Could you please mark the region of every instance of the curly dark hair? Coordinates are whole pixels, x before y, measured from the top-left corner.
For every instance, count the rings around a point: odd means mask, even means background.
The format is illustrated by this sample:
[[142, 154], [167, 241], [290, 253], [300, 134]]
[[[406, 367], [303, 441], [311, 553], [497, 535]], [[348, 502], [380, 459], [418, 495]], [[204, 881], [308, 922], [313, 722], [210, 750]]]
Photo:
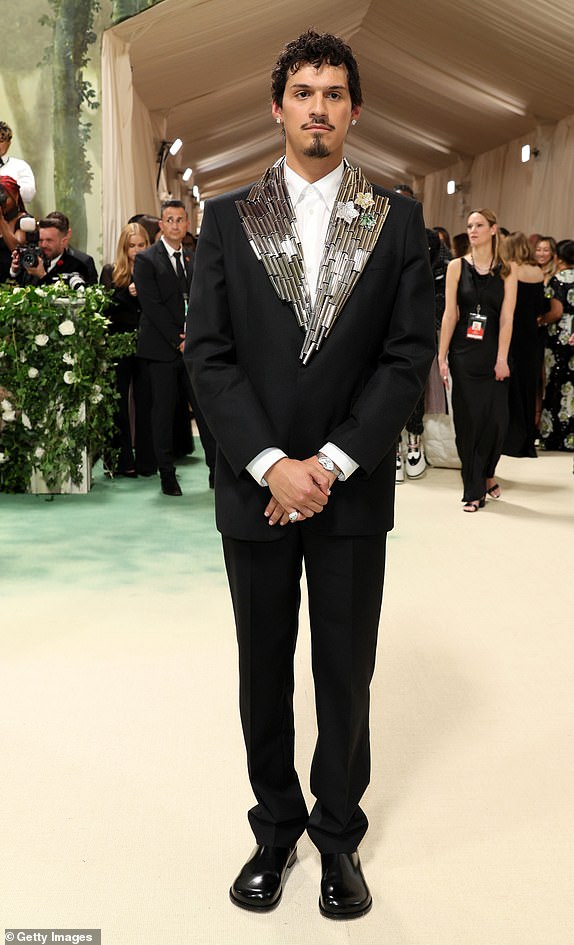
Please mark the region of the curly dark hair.
[[281, 107], [288, 75], [296, 73], [303, 64], [311, 64], [317, 68], [324, 64], [335, 66], [345, 65], [347, 71], [350, 96], [353, 107], [360, 106], [363, 102], [358, 66], [350, 47], [339, 38], [329, 33], [320, 34], [309, 29], [284, 47], [273, 69], [271, 80], [272, 101]]

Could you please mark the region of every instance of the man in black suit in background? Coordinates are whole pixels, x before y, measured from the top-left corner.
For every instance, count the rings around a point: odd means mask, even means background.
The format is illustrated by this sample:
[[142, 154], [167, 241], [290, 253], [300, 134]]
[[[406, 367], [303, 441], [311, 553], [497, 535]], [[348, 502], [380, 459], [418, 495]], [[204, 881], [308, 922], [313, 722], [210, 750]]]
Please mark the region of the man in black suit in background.
[[[152, 407], [151, 418], [154, 447], [163, 493], [172, 496], [181, 496], [182, 492], [175, 473], [174, 440], [174, 420], [182, 388], [189, 403], [193, 405], [194, 401], [190, 380], [184, 365], [182, 355], [186, 313], [193, 268], [193, 254], [183, 247], [182, 242], [188, 227], [188, 217], [183, 202], [169, 199], [162, 204], [160, 221], [161, 239], [135, 257], [134, 280], [142, 311], [138, 333], [137, 356], [147, 360], [152, 388]], [[214, 443], [196, 408], [195, 414], [210, 473], [214, 464]]]
[[[287, 871], [295, 862], [297, 838], [306, 830], [321, 855], [320, 912], [328, 918], [345, 919], [366, 914], [372, 902], [356, 849], [369, 825], [359, 803], [370, 779], [369, 688], [374, 666], [383, 583], [386, 535], [393, 523], [395, 443], [422, 390], [434, 352], [433, 285], [420, 204], [371, 185], [360, 170], [342, 160], [347, 131], [360, 117], [362, 97], [357, 66], [350, 48], [334, 36], [309, 32], [284, 48], [272, 76], [272, 115], [285, 134], [286, 154], [255, 186], [207, 202], [198, 245], [187, 327], [186, 359], [200, 404], [217, 441], [215, 498], [237, 628], [240, 674], [240, 706], [251, 783], [257, 803], [248, 816], [258, 845], [229, 890], [233, 904], [256, 911], [272, 909], [280, 900]], [[294, 764], [293, 667], [303, 562], [307, 577], [318, 736], [311, 772], [311, 790], [317, 800], [309, 814]]]

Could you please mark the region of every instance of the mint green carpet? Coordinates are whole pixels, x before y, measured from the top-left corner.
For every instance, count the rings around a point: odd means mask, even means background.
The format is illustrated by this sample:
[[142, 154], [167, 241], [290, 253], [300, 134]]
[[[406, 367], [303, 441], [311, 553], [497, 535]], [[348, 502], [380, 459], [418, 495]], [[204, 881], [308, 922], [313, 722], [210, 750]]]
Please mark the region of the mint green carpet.
[[124, 478], [110, 479], [104, 476], [101, 462], [95, 466], [91, 492], [86, 495], [0, 495], [0, 530], [2, 545], [1, 585], [34, 582], [37, 589], [45, 582], [92, 589], [139, 585], [143, 584], [169, 592], [183, 589], [190, 579], [208, 575], [224, 577], [219, 535], [215, 530], [213, 492], [208, 487], [208, 472], [198, 440], [196, 453], [178, 464], [178, 476], [184, 493], [182, 497], [168, 497], [161, 494], [159, 477], [131, 479]]

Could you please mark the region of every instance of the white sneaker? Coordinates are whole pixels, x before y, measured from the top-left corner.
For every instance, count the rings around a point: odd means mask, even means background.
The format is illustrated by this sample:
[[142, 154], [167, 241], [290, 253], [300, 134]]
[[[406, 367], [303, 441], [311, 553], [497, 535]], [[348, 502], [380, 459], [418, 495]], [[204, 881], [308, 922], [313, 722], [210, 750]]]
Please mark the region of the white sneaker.
[[404, 465], [402, 456], [401, 447], [399, 446], [396, 452], [396, 475], [395, 479], [396, 483], [404, 483]]
[[426, 462], [422, 445], [421, 437], [413, 434], [408, 434], [407, 454], [406, 467], [406, 471], [408, 478], [413, 479], [419, 478], [425, 472], [426, 466]]

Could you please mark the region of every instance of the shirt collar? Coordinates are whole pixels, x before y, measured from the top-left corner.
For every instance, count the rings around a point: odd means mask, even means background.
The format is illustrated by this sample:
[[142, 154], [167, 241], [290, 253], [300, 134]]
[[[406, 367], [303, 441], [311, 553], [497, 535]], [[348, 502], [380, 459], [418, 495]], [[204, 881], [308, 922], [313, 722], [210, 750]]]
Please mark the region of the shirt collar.
[[183, 257], [183, 246], [181, 243], [179, 249], [174, 249], [168, 244], [163, 235], [160, 238], [170, 257], [171, 258], [175, 252], [180, 252]]
[[307, 181], [290, 168], [285, 161], [284, 172], [285, 180], [293, 206], [296, 206], [306, 188], [311, 187], [315, 188], [319, 193], [328, 208], [331, 209], [333, 205], [344, 174], [344, 160], [333, 171], [315, 182], [311, 183]]
[[58, 262], [62, 259], [64, 250], [60, 254], [50, 260], [49, 265], [47, 271], [51, 271], [58, 263]]

